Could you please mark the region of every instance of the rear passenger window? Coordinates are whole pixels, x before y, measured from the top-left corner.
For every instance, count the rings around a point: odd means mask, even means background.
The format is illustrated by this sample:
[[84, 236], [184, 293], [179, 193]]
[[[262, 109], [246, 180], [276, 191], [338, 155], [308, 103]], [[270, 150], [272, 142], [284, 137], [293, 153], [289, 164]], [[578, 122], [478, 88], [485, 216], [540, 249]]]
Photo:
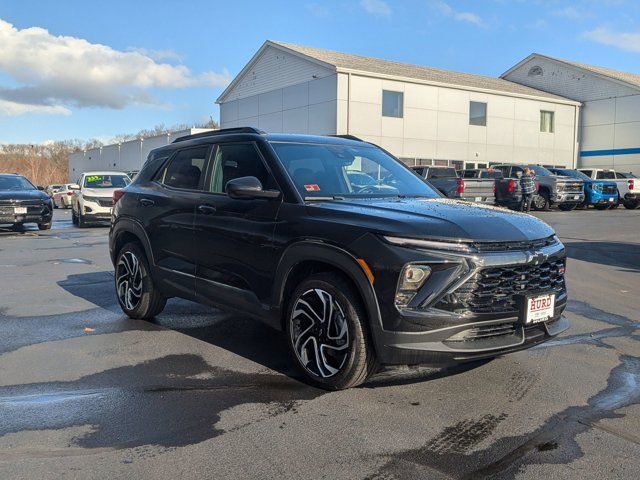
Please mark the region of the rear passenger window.
[[277, 189], [278, 187], [275, 181], [266, 168], [255, 146], [251, 143], [236, 143], [234, 144], [224, 144], [218, 145], [214, 162], [209, 191], [216, 193], [226, 193], [226, 183], [236, 178], [251, 176], [256, 177], [262, 184], [264, 189]]
[[612, 171], [598, 171], [597, 174], [596, 178], [599, 179], [615, 179], [615, 173]]
[[165, 185], [170, 187], [183, 189], [194, 190], [200, 189], [203, 177], [204, 165], [206, 160], [208, 149], [207, 145], [202, 147], [193, 148], [180, 151], [176, 154], [165, 169], [161, 171], [159, 180]]

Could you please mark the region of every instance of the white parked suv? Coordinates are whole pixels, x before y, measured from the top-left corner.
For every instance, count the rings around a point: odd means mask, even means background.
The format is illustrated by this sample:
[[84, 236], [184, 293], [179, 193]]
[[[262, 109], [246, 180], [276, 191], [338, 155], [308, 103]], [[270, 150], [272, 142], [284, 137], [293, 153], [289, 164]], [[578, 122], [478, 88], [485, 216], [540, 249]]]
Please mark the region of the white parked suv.
[[78, 185], [74, 184], [65, 184], [60, 186], [58, 190], [54, 193], [53, 193], [52, 197], [54, 204], [54, 208], [71, 208], [71, 201], [74, 191], [78, 189]]
[[580, 169], [580, 171], [592, 179], [599, 180], [609, 180], [615, 182], [618, 188], [619, 200], [628, 209], [634, 209], [640, 206], [640, 180], [630, 173], [623, 173], [608, 169]]
[[72, 220], [74, 224], [83, 227], [92, 222], [110, 220], [113, 203], [113, 195], [114, 191], [125, 188], [131, 181], [129, 177], [123, 172], [87, 172], [82, 174], [78, 182], [78, 186], [71, 198], [72, 212]]

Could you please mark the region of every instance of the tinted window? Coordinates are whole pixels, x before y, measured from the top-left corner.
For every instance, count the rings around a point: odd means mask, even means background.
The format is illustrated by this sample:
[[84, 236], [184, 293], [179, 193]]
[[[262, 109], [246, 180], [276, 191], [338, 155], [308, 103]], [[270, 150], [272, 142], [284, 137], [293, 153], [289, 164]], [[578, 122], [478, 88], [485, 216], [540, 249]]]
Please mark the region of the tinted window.
[[541, 166], [537, 165], [530, 165], [529, 168], [534, 171], [535, 175], [538, 176], [547, 176], [551, 175], [551, 172], [545, 168]]
[[469, 118], [469, 124], [472, 125], [482, 126], [486, 126], [487, 114], [487, 104], [482, 102], [478, 102], [470, 101]]
[[130, 183], [130, 179], [125, 175], [87, 175], [84, 179], [84, 187], [87, 188], [97, 189], [102, 188], [124, 188]]
[[[272, 146], [302, 197], [325, 197], [329, 196], [344, 197], [369, 197], [407, 195], [435, 198], [440, 196], [402, 164], [378, 148], [366, 145], [336, 145], [272, 142]], [[350, 180], [350, 175], [365, 174], [374, 181], [375, 185], [358, 185]]]
[[428, 176], [429, 179], [434, 178], [453, 178], [451, 177], [457, 178], [457, 171], [453, 168], [436, 168], [432, 169], [429, 169]]
[[382, 107], [382, 115], [390, 117], [403, 117], [403, 93], [399, 92], [389, 91], [383, 90]]
[[199, 189], [202, 180], [204, 168], [208, 150], [207, 146], [193, 148], [179, 151], [173, 158], [162, 174], [161, 182], [170, 187], [193, 190]]
[[34, 190], [35, 188], [30, 182], [23, 177], [19, 176], [0, 176], [0, 191], [11, 191], [30, 190]]
[[547, 133], [554, 133], [554, 112], [550, 111], [540, 111], [540, 132]]
[[216, 152], [209, 190], [214, 193], [226, 193], [226, 183], [236, 178], [251, 176], [256, 177], [262, 184], [264, 189], [276, 189], [277, 186], [265, 166], [258, 152], [252, 143], [239, 143], [235, 144], [226, 144], [218, 145]]
[[581, 170], [581, 172], [582, 172], [590, 178], [592, 178], [593, 171], [591, 170]]
[[462, 177], [465, 178], [477, 178], [477, 172], [476, 172], [472, 170], [463, 170], [462, 173]]
[[598, 171], [597, 174], [596, 178], [599, 179], [615, 179], [615, 172], [611, 171]]

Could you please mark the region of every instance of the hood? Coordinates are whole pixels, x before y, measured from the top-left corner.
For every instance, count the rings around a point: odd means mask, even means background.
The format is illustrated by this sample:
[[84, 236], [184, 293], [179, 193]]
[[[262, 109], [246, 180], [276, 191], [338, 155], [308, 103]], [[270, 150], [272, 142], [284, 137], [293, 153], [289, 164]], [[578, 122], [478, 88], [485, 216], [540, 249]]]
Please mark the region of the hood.
[[617, 188], [617, 184], [614, 182], [610, 180], [584, 180], [584, 183], [588, 185], [595, 185], [612, 186]]
[[583, 179], [578, 179], [573, 177], [560, 175], [552, 175], [551, 178], [553, 178], [560, 183], [584, 183]]
[[5, 203], [14, 201], [18, 202], [31, 201], [46, 201], [51, 198], [45, 193], [39, 190], [28, 190], [10, 191], [6, 191], [0, 190], [0, 202]]
[[368, 198], [308, 203], [308, 211], [313, 217], [326, 217], [328, 221], [340, 221], [352, 225], [360, 225], [374, 232], [410, 238], [454, 240], [481, 242], [520, 242], [546, 238], [554, 234], [554, 230], [544, 222], [532, 216], [499, 208], [462, 201], [442, 198], [427, 199], [423, 198], [389, 199], [374, 199]]
[[82, 188], [82, 195], [90, 197], [108, 198], [112, 198], [114, 190], [120, 190], [123, 188], [99, 188], [95, 189], [89, 188]]

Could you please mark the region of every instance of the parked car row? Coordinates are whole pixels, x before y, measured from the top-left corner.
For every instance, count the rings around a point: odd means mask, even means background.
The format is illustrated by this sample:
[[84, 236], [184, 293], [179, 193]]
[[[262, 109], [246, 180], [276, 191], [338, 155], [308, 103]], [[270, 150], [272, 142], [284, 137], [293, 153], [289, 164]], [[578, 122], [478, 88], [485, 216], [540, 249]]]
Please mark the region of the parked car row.
[[535, 175], [537, 190], [533, 198], [532, 207], [537, 210], [549, 210], [553, 205], [564, 211], [570, 211], [577, 207], [593, 206], [598, 209], [616, 208], [621, 202], [627, 209], [636, 209], [640, 204], [640, 181], [631, 174], [621, 174], [612, 170], [596, 169], [575, 170], [560, 168], [546, 168], [542, 166], [529, 164], [498, 164], [486, 169], [469, 169], [457, 171], [453, 167], [435, 166], [417, 166], [411, 167], [414, 172], [446, 196], [452, 198], [519, 209], [522, 201], [520, 178], [526, 168], [532, 170]]

